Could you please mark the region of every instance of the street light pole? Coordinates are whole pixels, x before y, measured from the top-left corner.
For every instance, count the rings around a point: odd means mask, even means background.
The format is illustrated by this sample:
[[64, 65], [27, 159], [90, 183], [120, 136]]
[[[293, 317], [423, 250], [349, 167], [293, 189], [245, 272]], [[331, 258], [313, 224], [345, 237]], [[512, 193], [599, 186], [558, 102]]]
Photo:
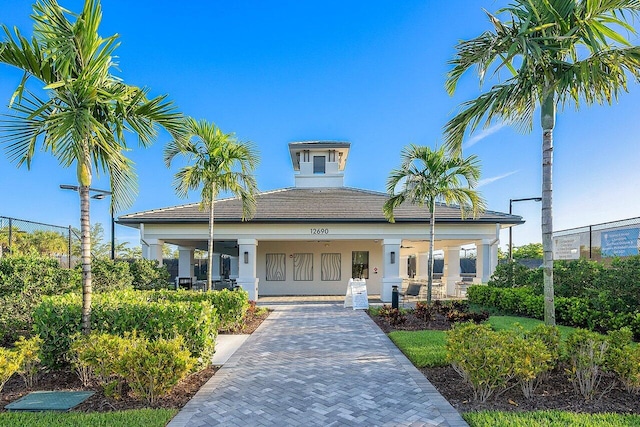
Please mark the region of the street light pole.
[[[114, 218], [113, 203], [110, 207], [111, 231], [111, 259], [115, 261], [115, 223]], [[94, 199], [101, 200], [107, 197], [112, 195], [112, 192], [89, 187], [90, 192], [98, 193], [90, 197]], [[60, 188], [63, 189], [75, 191], [79, 191], [81, 187], [72, 185], [60, 185]]]
[[[532, 197], [530, 198], [529, 198], [510, 199], [509, 204], [509, 213], [511, 216], [512, 212], [512, 205], [514, 202], [529, 201], [534, 201], [538, 202], [542, 201], [542, 197]], [[512, 262], [513, 260], [513, 243], [512, 232], [513, 226], [509, 227], [509, 261]]]

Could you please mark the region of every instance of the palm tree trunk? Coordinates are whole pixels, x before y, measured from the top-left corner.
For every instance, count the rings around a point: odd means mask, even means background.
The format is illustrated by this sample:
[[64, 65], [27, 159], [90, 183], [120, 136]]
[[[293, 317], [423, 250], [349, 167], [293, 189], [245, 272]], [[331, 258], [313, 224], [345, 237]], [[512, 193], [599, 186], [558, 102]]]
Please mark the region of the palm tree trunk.
[[81, 250], [82, 272], [83, 304], [82, 302], [82, 333], [86, 335], [90, 334], [91, 330], [91, 310], [92, 288], [91, 257], [90, 220], [90, 195], [88, 186], [80, 186], [79, 190], [81, 210]]
[[209, 217], [209, 232], [208, 255], [207, 284], [206, 289], [209, 292], [212, 288], [212, 269], [213, 263], [214, 241], [214, 209], [215, 193], [215, 189], [212, 189], [212, 193], [210, 202]]
[[541, 108], [541, 121], [543, 129], [543, 138], [542, 147], [543, 151], [542, 178], [542, 222], [543, 262], [544, 284], [544, 316], [545, 324], [554, 326], [556, 324], [555, 315], [553, 273], [553, 249], [552, 234], [553, 230], [552, 219], [552, 175], [553, 153], [553, 131], [555, 124], [556, 108], [554, 95], [553, 91], [549, 91], [542, 103]]
[[427, 302], [431, 304], [432, 297], [433, 275], [434, 261], [434, 257], [435, 229], [435, 201], [430, 201], [430, 242], [428, 260], [428, 272], [427, 295]]

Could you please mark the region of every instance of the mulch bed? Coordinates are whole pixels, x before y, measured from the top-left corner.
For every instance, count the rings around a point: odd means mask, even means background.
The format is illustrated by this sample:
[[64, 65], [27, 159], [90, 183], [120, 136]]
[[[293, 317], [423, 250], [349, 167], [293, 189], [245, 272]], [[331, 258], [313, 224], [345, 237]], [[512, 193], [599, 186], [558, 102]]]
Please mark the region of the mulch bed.
[[[486, 410], [513, 411], [560, 410], [582, 413], [600, 413], [609, 412], [625, 414], [640, 414], [640, 396], [628, 392], [610, 375], [605, 376], [599, 386], [598, 391], [592, 399], [587, 400], [574, 389], [565, 372], [565, 366], [558, 366], [539, 387], [530, 401], [525, 399], [518, 385], [491, 397], [484, 403], [473, 400], [473, 390], [451, 366], [432, 368], [421, 368], [420, 370], [447, 400], [460, 412], [470, 412]], [[448, 330], [451, 326], [446, 317], [439, 314], [430, 322], [423, 321], [411, 313], [406, 313], [407, 320], [404, 324], [394, 326], [380, 316], [371, 316], [375, 323], [386, 333], [399, 330]]]
[[560, 367], [551, 372], [549, 376], [537, 389], [534, 396], [529, 400], [525, 399], [518, 385], [496, 396], [492, 396], [484, 403], [472, 400], [473, 392], [471, 388], [452, 367], [448, 366], [437, 368], [421, 368], [420, 370], [447, 400], [460, 412], [468, 412], [486, 410], [514, 411], [561, 410], [582, 413], [599, 413], [610, 412], [626, 414], [640, 414], [640, 401], [639, 396], [628, 392], [611, 377], [604, 378], [600, 385], [599, 390], [592, 399], [586, 400], [575, 390], [564, 372], [564, 368]]
[[[179, 383], [174, 388], [168, 395], [161, 397], [153, 406], [144, 400], [135, 398], [127, 394], [125, 390], [122, 397], [118, 399], [105, 396], [100, 386], [94, 385], [84, 388], [79, 378], [73, 370], [58, 370], [46, 372], [41, 375], [37, 385], [30, 389], [26, 388], [21, 377], [14, 375], [5, 385], [0, 394], [0, 411], [5, 411], [4, 406], [20, 398], [33, 391], [56, 390], [81, 391], [95, 391], [94, 395], [72, 410], [80, 412], [104, 412], [118, 410], [124, 410], [148, 408], [158, 408], [181, 409], [195, 394], [217, 371], [217, 367], [210, 366], [202, 370], [189, 375]], [[238, 333], [251, 334], [270, 314], [267, 312], [259, 316], [254, 315], [246, 320], [244, 329]]]

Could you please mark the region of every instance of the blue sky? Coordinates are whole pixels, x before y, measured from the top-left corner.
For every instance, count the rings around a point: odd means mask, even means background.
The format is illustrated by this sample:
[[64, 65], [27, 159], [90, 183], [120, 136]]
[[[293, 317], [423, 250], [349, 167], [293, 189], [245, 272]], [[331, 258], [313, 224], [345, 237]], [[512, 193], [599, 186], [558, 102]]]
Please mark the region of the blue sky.
[[[456, 42], [475, 37], [490, 27], [482, 8], [495, 12], [504, 1], [463, 0], [437, 1], [227, 1], [103, 0], [102, 37], [120, 34], [119, 69], [113, 72], [129, 84], [150, 87], [153, 95], [168, 94], [184, 114], [216, 123], [224, 132], [235, 132], [239, 139], [253, 141], [261, 153], [261, 164], [257, 171], [258, 186], [263, 191], [294, 185], [287, 143], [302, 140], [347, 140], [352, 144], [345, 177], [347, 186], [383, 191], [390, 169], [399, 166], [401, 148], [410, 143], [434, 147], [441, 143], [442, 128], [460, 103], [477, 96], [481, 90], [476, 76], [470, 73], [463, 78], [455, 95], [450, 98], [443, 87]], [[640, 216], [640, 203], [636, 191], [640, 178], [640, 158], [636, 139], [640, 132], [640, 87], [634, 83], [614, 106], [583, 107], [578, 113], [571, 106], [559, 113], [555, 134], [554, 185], [554, 230]], [[482, 163], [483, 184], [480, 189], [491, 210], [508, 212], [509, 199], [539, 196], [541, 185], [541, 132], [537, 126], [527, 136], [499, 124], [485, 132], [479, 131], [466, 141], [464, 154], [478, 154]], [[37, 153], [31, 169], [18, 169], [0, 152], [0, 215], [60, 225], [79, 226], [79, 202], [74, 192], [59, 190], [59, 184], [76, 184], [75, 169], [62, 169], [48, 153]], [[172, 185], [173, 173], [162, 163], [162, 151], [169, 137], [162, 133], [151, 149], [139, 149], [133, 137], [129, 141], [139, 177], [140, 196], [125, 213], [199, 201], [197, 192], [186, 200], [177, 198]], [[523, 216], [527, 223], [514, 229], [514, 245], [540, 241], [540, 204], [535, 202], [514, 203], [514, 213]], [[31, 1], [0, 0], [0, 22], [31, 34]], [[0, 64], [0, 102], [2, 113], [22, 74]], [[109, 223], [107, 200], [92, 202], [92, 222]], [[138, 242], [137, 231], [117, 226], [117, 238]], [[83, 2], [76, 0], [59, 0], [68, 9], [79, 11]], [[93, 187], [108, 189], [108, 180], [100, 176]], [[508, 236], [503, 232], [501, 246], [506, 247]]]

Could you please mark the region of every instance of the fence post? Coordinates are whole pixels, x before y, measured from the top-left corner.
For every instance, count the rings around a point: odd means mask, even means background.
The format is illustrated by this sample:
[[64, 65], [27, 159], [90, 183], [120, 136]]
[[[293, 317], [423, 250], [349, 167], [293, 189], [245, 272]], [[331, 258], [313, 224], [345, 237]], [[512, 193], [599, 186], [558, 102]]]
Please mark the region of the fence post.
[[71, 269], [71, 260], [72, 242], [72, 229], [70, 224], [68, 227], [68, 269]]
[[12, 253], [12, 218], [9, 218], [8, 238], [8, 250], [10, 256]]

